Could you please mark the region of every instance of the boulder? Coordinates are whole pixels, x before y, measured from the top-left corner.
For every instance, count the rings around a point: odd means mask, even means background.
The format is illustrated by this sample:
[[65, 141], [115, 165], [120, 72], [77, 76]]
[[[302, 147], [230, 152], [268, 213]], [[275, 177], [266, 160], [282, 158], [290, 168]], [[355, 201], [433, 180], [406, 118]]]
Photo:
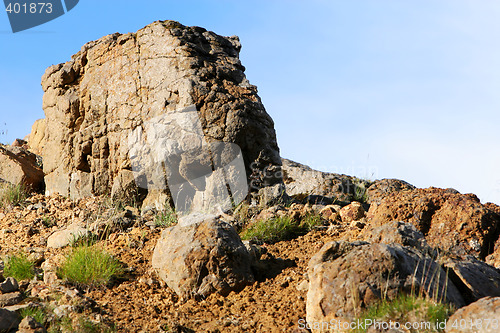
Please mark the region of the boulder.
[[500, 329], [500, 297], [485, 297], [458, 310], [448, 318], [445, 333], [497, 333]]
[[311, 259], [308, 266], [309, 288], [307, 295], [306, 312], [308, 322], [327, 322], [333, 319], [337, 320], [352, 320], [359, 311], [385, 298], [392, 299], [402, 292], [409, 293], [413, 292], [425, 295], [435, 299], [450, 303], [458, 307], [463, 306], [465, 302], [457, 289], [447, 277], [443, 269], [431, 259], [423, 256], [411, 249], [396, 244], [390, 245], [374, 243], [370, 244], [363, 242], [328, 242]]
[[[257, 94], [257, 88], [249, 83], [244, 74], [244, 68], [239, 59], [240, 43], [238, 37], [223, 37], [199, 27], [188, 27], [173, 21], [157, 21], [134, 33], [122, 34], [116, 33], [88, 43], [66, 63], [49, 67], [42, 78], [43, 106], [46, 117], [44, 125], [40, 124], [36, 129], [46, 128], [39, 145], [33, 132], [34, 147], [41, 147], [44, 160], [43, 169], [46, 175], [46, 194], [57, 193], [74, 198], [111, 193], [114, 197], [141, 200], [149, 193], [156, 196], [167, 191], [165, 181], [169, 176], [168, 187], [189, 183], [191, 191], [199, 191], [206, 185], [200, 177], [192, 179], [192, 170], [198, 176], [205, 176], [212, 161], [194, 150], [189, 154], [184, 150], [198, 143], [204, 147], [215, 142], [231, 143], [240, 148], [246, 180], [256, 189], [281, 182], [281, 162], [273, 123]], [[155, 166], [162, 165], [168, 167], [167, 174], [148, 173], [134, 175], [139, 188], [146, 186], [148, 192], [132, 190], [131, 171], [138, 171], [134, 153], [145, 154]], [[135, 140], [156, 140], [158, 133], [168, 134], [160, 120], [172, 121], [176, 116], [181, 129], [189, 131], [192, 126], [200, 124], [200, 132], [175, 135], [176, 140], [142, 141], [138, 151], [131, 151]], [[182, 119], [182, 113], [189, 108], [196, 114], [195, 119]], [[231, 157], [225, 146], [222, 159]], [[152, 197], [149, 202], [165, 204]], [[170, 129], [173, 135], [178, 129]], [[130, 198], [132, 192], [137, 198]]]
[[152, 266], [163, 281], [179, 295], [184, 298], [199, 296], [204, 297], [214, 292], [226, 296], [232, 291], [239, 291], [255, 281], [251, 270], [252, 258], [236, 232], [230, 225], [215, 218], [198, 223], [191, 224], [186, 226], [179, 225], [165, 229], [157, 243], [152, 258]]
[[450, 278], [460, 291], [466, 302], [468, 304], [487, 296], [500, 297], [500, 271], [482, 261], [478, 260], [473, 257], [469, 257], [464, 260], [459, 260], [451, 258], [446, 259], [442, 259], [443, 265], [444, 268], [448, 269], [448, 274]]
[[423, 233], [429, 245], [436, 247], [445, 252], [450, 252], [460, 256], [472, 255], [482, 260], [492, 252], [500, 230], [500, 215], [483, 206], [475, 195], [469, 194], [463, 195], [451, 189], [428, 188], [422, 189], [406, 190], [392, 193], [383, 198], [379, 203], [372, 203], [368, 212], [367, 217], [372, 225], [382, 225], [389, 222], [396, 221], [408, 222], [414, 225], [419, 231]]
[[311, 201], [329, 204], [336, 200], [345, 201], [351, 201], [352, 196], [356, 193], [357, 183], [361, 181], [355, 177], [344, 175], [318, 171], [313, 169], [308, 166], [286, 159], [282, 159], [282, 166], [283, 178], [286, 188], [286, 193], [301, 200], [307, 198]]
[[40, 191], [44, 188], [44, 175], [42, 170], [38, 164], [36, 155], [21, 147], [5, 146], [0, 145], [0, 179], [1, 179], [15, 185], [23, 185], [27, 190]]
[[342, 222], [346, 223], [350, 223], [353, 221], [357, 221], [362, 219], [365, 215], [365, 211], [361, 203], [354, 201], [348, 205], [341, 208], [339, 212]]
[[9, 332], [12, 330], [17, 328], [21, 321], [21, 316], [15, 312], [0, 308], [0, 333]]
[[84, 226], [79, 223], [74, 223], [61, 230], [55, 232], [47, 238], [47, 247], [52, 248], [61, 248], [66, 246], [82, 237], [85, 237], [89, 232]]

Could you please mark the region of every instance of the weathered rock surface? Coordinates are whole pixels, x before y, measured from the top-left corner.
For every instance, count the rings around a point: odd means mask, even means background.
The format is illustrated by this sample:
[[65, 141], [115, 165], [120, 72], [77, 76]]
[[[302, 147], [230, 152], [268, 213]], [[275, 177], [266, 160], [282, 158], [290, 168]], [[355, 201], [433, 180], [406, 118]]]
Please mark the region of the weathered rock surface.
[[17, 280], [12, 277], [8, 277], [6, 280], [1, 283], [0, 284], [0, 294], [5, 294], [14, 292], [19, 290], [19, 286]]
[[42, 155], [45, 144], [47, 130], [46, 123], [46, 119], [37, 119], [32, 126], [31, 132], [28, 138], [28, 144], [30, 151], [38, 155]]
[[[241, 45], [237, 37], [223, 37], [199, 27], [187, 27], [173, 21], [157, 21], [134, 33], [109, 35], [88, 43], [66, 63], [49, 67], [41, 79], [44, 92], [43, 105], [46, 116], [46, 130], [40, 141], [32, 138], [35, 147], [42, 146], [47, 194], [58, 192], [72, 198], [109, 193], [120, 197], [120, 192], [129, 192], [133, 182], [131, 161], [129, 155], [129, 136], [132, 131], [144, 128], [144, 124], [168, 113], [194, 105], [197, 109], [206, 141], [210, 143], [216, 141], [229, 142], [238, 145], [242, 152], [248, 180], [257, 188], [281, 182], [280, 166], [281, 162], [272, 120], [265, 110], [257, 93], [257, 88], [249, 83], [244, 74], [244, 69], [238, 57]], [[185, 178], [182, 167], [177, 176]], [[200, 161], [194, 160], [180, 162], [195, 164]]]
[[357, 311], [370, 305], [384, 297], [391, 299], [401, 292], [421, 292], [425, 295], [451, 303], [459, 307], [464, 305], [464, 301], [457, 289], [447, 277], [443, 269], [431, 259], [423, 257], [415, 251], [395, 244], [391, 245], [359, 242], [354, 243], [340, 242], [329, 242], [323, 246], [319, 252], [312, 257], [308, 265], [309, 287], [306, 306], [308, 322], [326, 322], [332, 319], [352, 319]]
[[28, 316], [24, 318], [23, 319], [19, 325], [19, 329], [18, 329], [17, 333], [46, 333], [46, 329], [43, 326], [43, 325], [36, 321], [33, 317], [29, 316]]
[[357, 221], [361, 219], [365, 216], [365, 211], [361, 203], [354, 201], [348, 205], [341, 208], [339, 212], [341, 218], [343, 223], [349, 223], [353, 221]]
[[249, 284], [253, 283], [254, 279], [250, 266], [252, 262], [251, 257], [235, 230], [228, 224], [217, 219], [209, 219], [202, 222], [184, 226], [178, 225], [164, 230], [155, 248], [152, 260], [152, 265], [162, 280], [180, 296], [186, 298], [197, 296], [206, 296], [216, 291], [224, 296], [229, 294], [232, 290], [239, 291]]
[[358, 239], [364, 241], [372, 243], [395, 244], [399, 244], [407, 247], [414, 248], [425, 254], [430, 254], [433, 252], [431, 247], [427, 243], [423, 234], [412, 224], [399, 221], [393, 221], [378, 227], [370, 226], [363, 230], [358, 237]]
[[402, 180], [396, 179], [380, 179], [382, 180], [377, 180], [372, 183], [368, 188], [366, 192], [367, 198], [367, 203], [378, 202], [390, 193], [402, 191], [407, 190], [412, 190], [416, 187]]
[[418, 230], [424, 234], [428, 243], [433, 247], [437, 247], [446, 252], [452, 252], [457, 255], [473, 255], [483, 260], [493, 249], [500, 230], [500, 215], [483, 206], [477, 197], [471, 194], [463, 195], [455, 191], [435, 188], [406, 190], [389, 194], [378, 203], [372, 203], [367, 216], [373, 225], [382, 225], [388, 222], [397, 221], [409, 222], [416, 226]]
[[471, 303], [487, 296], [500, 297], [500, 271], [497, 269], [483, 262], [472, 257], [463, 260], [449, 259], [445, 261], [443, 266], [449, 269], [449, 274], [450, 278], [459, 289], [466, 302]]
[[47, 247], [52, 248], [59, 248], [64, 247], [77, 240], [80, 238], [85, 236], [89, 233], [87, 229], [79, 223], [73, 223], [64, 229], [55, 232], [50, 236], [48, 237], [47, 242]]
[[23, 301], [23, 295], [19, 292], [10, 292], [12, 293], [0, 294], [0, 307], [10, 306], [13, 305], [18, 304], [22, 299]]
[[500, 327], [500, 297], [485, 297], [469, 305], [457, 310], [453, 315], [451, 315], [447, 321], [446, 333], [495, 333], [499, 331]]
[[330, 203], [336, 199], [342, 201], [350, 201], [351, 197], [355, 194], [357, 178], [345, 175], [323, 172], [315, 170], [305, 165], [283, 158], [282, 163], [283, 178], [286, 188], [286, 193], [291, 196], [297, 197], [301, 199], [309, 197], [311, 201]]
[[0, 179], [1, 179], [15, 185], [22, 185], [31, 190], [36, 191], [41, 191], [44, 187], [44, 175], [42, 169], [37, 164], [37, 156], [34, 154], [21, 147], [5, 146], [0, 145]]
[[0, 308], [0, 332], [9, 332], [13, 329], [17, 328], [21, 321], [21, 316], [15, 312]]

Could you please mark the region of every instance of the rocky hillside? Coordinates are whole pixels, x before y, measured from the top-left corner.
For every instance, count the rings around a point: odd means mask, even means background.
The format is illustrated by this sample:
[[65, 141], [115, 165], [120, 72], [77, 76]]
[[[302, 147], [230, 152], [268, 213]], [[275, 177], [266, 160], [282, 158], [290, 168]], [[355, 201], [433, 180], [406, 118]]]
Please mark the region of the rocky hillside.
[[[156, 22], [130, 35], [113, 34], [87, 44], [66, 63], [49, 67], [42, 79], [45, 119], [36, 122], [29, 137], [0, 148], [0, 332], [318, 332], [337, 331], [359, 321], [411, 323], [428, 322], [433, 327], [361, 327], [367, 332], [496, 332], [500, 326], [500, 205], [482, 204], [474, 194], [462, 194], [453, 189], [419, 188], [398, 179], [368, 181], [345, 175], [322, 172], [280, 157], [272, 121], [259, 99], [256, 88], [246, 80], [238, 55], [241, 46], [237, 37], [223, 37], [198, 27], [186, 27], [174, 21]], [[181, 215], [180, 197], [194, 207], [204, 208]], [[150, 143], [138, 147], [131, 138]]]

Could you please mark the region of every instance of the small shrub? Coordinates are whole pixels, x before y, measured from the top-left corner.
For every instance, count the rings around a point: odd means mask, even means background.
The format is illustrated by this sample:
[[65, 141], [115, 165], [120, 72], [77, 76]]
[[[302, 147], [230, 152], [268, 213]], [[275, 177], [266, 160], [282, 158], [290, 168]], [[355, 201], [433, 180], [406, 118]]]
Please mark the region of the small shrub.
[[27, 198], [27, 192], [23, 185], [8, 185], [0, 191], [0, 207], [5, 207], [10, 205], [14, 206], [22, 204]]
[[174, 225], [177, 224], [177, 217], [175, 213], [172, 209], [168, 208], [166, 210], [161, 212], [155, 216], [154, 223], [155, 221], [155, 226], [160, 227], [169, 227]]
[[322, 223], [321, 217], [314, 215], [309, 215], [301, 221], [296, 221], [288, 216], [278, 217], [267, 220], [258, 221], [250, 226], [241, 233], [241, 238], [245, 240], [253, 240], [259, 242], [275, 242], [283, 240], [287, 240], [306, 233], [311, 230], [316, 226]]
[[[429, 323], [430, 327], [409, 330], [412, 332], [437, 332], [441, 331], [434, 325], [438, 322], [442, 322], [447, 319], [454, 312], [454, 308], [450, 305], [441, 303], [425, 297], [408, 294], [401, 294], [392, 300], [385, 299], [378, 303], [370, 307], [363, 312], [358, 319], [362, 322], [366, 320], [389, 322], [397, 322], [402, 325], [406, 323]], [[356, 330], [353, 332], [366, 332], [368, 327], [364, 329]]]
[[49, 228], [50, 228], [57, 225], [55, 221], [53, 221], [51, 217], [45, 216], [44, 215], [41, 219], [42, 224], [46, 227]]
[[109, 254], [95, 246], [82, 245], [74, 249], [66, 258], [66, 260], [59, 270], [59, 275], [67, 281], [76, 285], [91, 287], [108, 284], [112, 277], [118, 276], [123, 272], [122, 267], [118, 260]]
[[6, 261], [4, 269], [4, 275], [7, 277], [12, 277], [19, 281], [27, 279], [32, 279], [34, 276], [34, 263], [28, 259], [25, 253], [20, 253], [13, 256], [9, 257]]

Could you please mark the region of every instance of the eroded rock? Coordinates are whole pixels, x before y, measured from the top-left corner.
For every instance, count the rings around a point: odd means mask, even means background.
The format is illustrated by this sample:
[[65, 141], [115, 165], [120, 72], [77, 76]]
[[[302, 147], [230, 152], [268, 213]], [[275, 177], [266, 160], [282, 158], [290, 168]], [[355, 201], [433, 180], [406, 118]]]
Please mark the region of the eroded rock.
[[392, 299], [401, 292], [415, 292], [453, 304], [458, 307], [463, 306], [465, 302], [457, 289], [447, 277], [443, 269], [431, 259], [400, 245], [370, 244], [363, 242], [350, 243], [344, 242], [329, 242], [322, 247], [320, 251], [313, 256], [308, 265], [309, 286], [306, 309], [308, 322], [327, 322], [333, 319], [353, 319], [356, 313], [382, 299]]
[[[240, 43], [238, 37], [223, 37], [199, 27], [187, 27], [173, 21], [157, 21], [134, 33], [109, 35], [88, 43], [66, 63], [49, 67], [41, 79], [44, 92], [43, 107], [46, 115], [45, 124], [47, 130], [39, 141], [35, 140], [34, 146], [42, 149], [47, 194], [56, 193], [73, 198], [110, 193], [119, 198], [142, 200], [146, 194], [134, 189], [129, 142], [131, 132], [145, 128], [146, 123], [166, 114], [192, 106], [196, 107], [206, 141], [210, 143], [217, 141], [233, 143], [241, 148], [248, 181], [257, 188], [281, 182], [281, 162], [272, 120], [265, 110], [257, 93], [257, 88], [249, 83], [244, 74], [244, 68], [239, 59]], [[196, 160], [179, 160], [178, 176], [182, 179], [189, 175], [183, 167], [187, 164], [197, 164]], [[156, 197], [148, 200], [161, 204]]]
[[236, 232], [230, 225], [213, 218], [202, 222], [184, 226], [179, 225], [165, 229], [155, 248], [152, 260], [152, 265], [162, 280], [180, 296], [186, 298], [197, 296], [206, 296], [214, 292], [218, 292], [222, 295], [228, 295], [230, 291], [239, 291], [249, 284], [253, 283], [254, 279], [250, 266], [252, 262], [252, 258]]
[[457, 310], [455, 313], [448, 318], [445, 333], [495, 333], [499, 331], [500, 325], [500, 297], [485, 297], [469, 305]]
[[21, 147], [5, 146], [0, 145], [0, 178], [9, 183], [16, 185], [23, 185], [27, 190], [39, 191], [44, 188], [44, 175], [42, 170], [37, 163], [37, 156], [34, 154]]

